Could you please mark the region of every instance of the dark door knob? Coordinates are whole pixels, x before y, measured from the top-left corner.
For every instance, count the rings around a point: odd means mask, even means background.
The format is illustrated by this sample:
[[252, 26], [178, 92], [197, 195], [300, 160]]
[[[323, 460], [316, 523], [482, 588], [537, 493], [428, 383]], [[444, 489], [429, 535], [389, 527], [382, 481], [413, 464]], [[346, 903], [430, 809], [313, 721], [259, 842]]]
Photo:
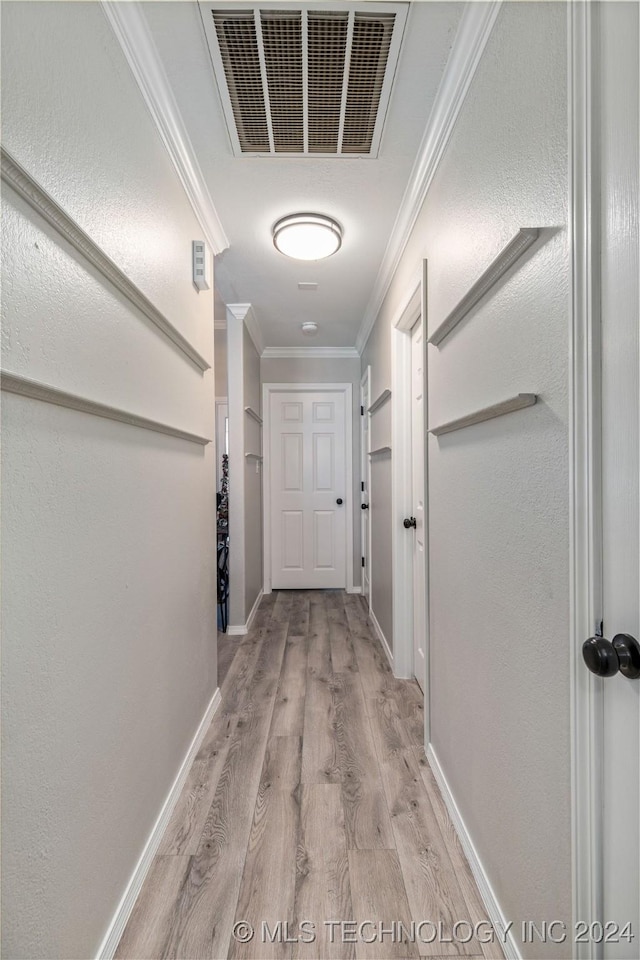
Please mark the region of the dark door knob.
[[610, 677], [619, 672], [628, 679], [640, 679], [640, 645], [633, 636], [626, 634], [618, 634], [610, 641], [603, 637], [591, 637], [583, 644], [582, 651], [584, 661], [589, 670], [600, 677]]
[[403, 519], [403, 524], [406, 529], [415, 528], [417, 527], [416, 519], [417, 518], [413, 517]]
[[361, 509], [364, 510], [370, 509], [369, 508], [369, 504], [363, 503], [361, 505]]
[[341, 498], [337, 498], [336, 500], [336, 504], [340, 506], [341, 505], [343, 504], [343, 499]]

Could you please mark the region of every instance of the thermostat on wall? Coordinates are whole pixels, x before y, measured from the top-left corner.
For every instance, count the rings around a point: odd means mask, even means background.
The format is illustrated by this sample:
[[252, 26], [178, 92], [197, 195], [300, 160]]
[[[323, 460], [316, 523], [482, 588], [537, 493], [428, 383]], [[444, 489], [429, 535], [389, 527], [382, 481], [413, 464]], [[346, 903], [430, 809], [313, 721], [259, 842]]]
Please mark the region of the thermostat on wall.
[[209, 275], [209, 255], [205, 241], [192, 241], [192, 256], [193, 278], [194, 284], [198, 290], [206, 290], [210, 288]]

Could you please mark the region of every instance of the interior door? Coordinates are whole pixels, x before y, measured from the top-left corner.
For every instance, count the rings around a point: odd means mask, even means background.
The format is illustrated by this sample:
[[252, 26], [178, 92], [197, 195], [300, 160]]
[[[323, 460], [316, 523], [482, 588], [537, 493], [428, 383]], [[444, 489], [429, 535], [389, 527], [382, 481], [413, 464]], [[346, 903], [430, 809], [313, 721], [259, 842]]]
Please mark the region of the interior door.
[[352, 491], [347, 489], [346, 466], [346, 414], [345, 393], [336, 391], [303, 391], [270, 392], [270, 421], [269, 461], [271, 500], [271, 579], [274, 589], [346, 588], [346, 498]]
[[370, 443], [370, 419], [369, 414], [370, 392], [370, 370], [368, 366], [361, 381], [361, 477], [361, 523], [362, 593], [368, 600], [370, 596], [370, 568], [369, 527], [370, 463], [369, 459]]
[[425, 500], [424, 371], [424, 344], [422, 319], [413, 328], [411, 334], [411, 367], [412, 371], [411, 392], [412, 472], [412, 500], [415, 523], [413, 543], [413, 626], [414, 674], [420, 686], [424, 690], [426, 674], [426, 598], [425, 559], [426, 555]]
[[[603, 507], [603, 634], [609, 641], [619, 634], [629, 634], [640, 641], [640, 631], [639, 400], [639, 310], [638, 269], [640, 250], [638, 239], [639, 176], [638, 69], [638, 3], [602, 3], [600, 7], [603, 98], [602, 121], [602, 349], [603, 401], [602, 417]], [[604, 888], [603, 922], [617, 925], [604, 931], [603, 956], [608, 960], [629, 960], [640, 957], [640, 679], [628, 679], [619, 672], [602, 680], [604, 736], [603, 767], [603, 840]], [[630, 923], [635, 937], [632, 941], [615, 934]]]

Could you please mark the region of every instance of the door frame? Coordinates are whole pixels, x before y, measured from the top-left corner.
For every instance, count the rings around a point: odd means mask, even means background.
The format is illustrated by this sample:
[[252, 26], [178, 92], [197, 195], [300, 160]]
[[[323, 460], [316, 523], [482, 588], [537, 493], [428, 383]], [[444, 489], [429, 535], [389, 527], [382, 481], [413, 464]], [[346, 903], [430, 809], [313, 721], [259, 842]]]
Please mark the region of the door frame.
[[[402, 526], [403, 519], [411, 514], [412, 501], [411, 388], [411, 330], [421, 316], [423, 324], [425, 352], [423, 367], [425, 379], [424, 402], [425, 434], [428, 423], [427, 365], [426, 360], [427, 325], [426, 295], [427, 285], [427, 261], [423, 260], [421, 271], [391, 326], [392, 426], [392, 542], [394, 673], [399, 678], [409, 678], [414, 676], [413, 611], [413, 545]], [[429, 654], [428, 539], [428, 443], [425, 435], [425, 584], [425, 649], [426, 675], [423, 679], [425, 704], [425, 743], [429, 743], [429, 701], [428, 664]]]
[[[582, 642], [595, 633], [602, 618], [601, 434], [600, 267], [599, 166], [599, 4], [581, 0], [568, 4], [569, 158], [569, 230], [572, 278], [569, 340], [570, 352], [569, 379], [570, 554], [570, 648], [572, 868], [572, 902], [574, 922], [603, 919], [603, 827], [602, 820], [603, 680], [592, 675], [583, 665], [581, 653]], [[596, 960], [601, 954], [599, 944], [574, 944], [577, 960]]]
[[[366, 492], [370, 505], [371, 487], [371, 464], [369, 455], [371, 448], [371, 427], [369, 409], [371, 398], [371, 365], [367, 365], [360, 381], [360, 434], [361, 480], [366, 477]], [[361, 546], [366, 555], [367, 574], [369, 585], [369, 591], [367, 595], [367, 605], [370, 612], [371, 608], [371, 585], [372, 581], [371, 572], [371, 519], [369, 513], [367, 528], [366, 545], [364, 534], [364, 524], [360, 520]], [[369, 418], [369, 427], [367, 431], [367, 441], [366, 450], [363, 441], [364, 430], [363, 426], [365, 418]], [[363, 404], [363, 391], [365, 380], [367, 384], [367, 405]], [[364, 593], [364, 573], [361, 573], [361, 592]], [[361, 504], [362, 502], [362, 489], [361, 491]]]
[[271, 494], [270, 427], [270, 394], [276, 392], [300, 393], [305, 392], [328, 392], [343, 393], [345, 397], [345, 466], [346, 470], [345, 509], [346, 593], [357, 593], [361, 589], [354, 587], [354, 539], [353, 504], [354, 494], [353, 469], [353, 383], [289, 383], [263, 383], [262, 401], [263, 421], [263, 556], [264, 581], [263, 592], [267, 594], [272, 592], [271, 564]]

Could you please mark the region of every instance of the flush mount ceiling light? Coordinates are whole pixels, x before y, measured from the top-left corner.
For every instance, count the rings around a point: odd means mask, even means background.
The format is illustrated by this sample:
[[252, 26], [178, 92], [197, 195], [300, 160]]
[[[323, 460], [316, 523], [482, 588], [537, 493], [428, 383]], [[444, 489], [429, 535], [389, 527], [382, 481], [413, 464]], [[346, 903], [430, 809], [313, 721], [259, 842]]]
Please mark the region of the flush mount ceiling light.
[[319, 260], [329, 257], [340, 248], [342, 241], [342, 229], [339, 223], [331, 218], [320, 214], [293, 214], [280, 219], [272, 228], [274, 246], [287, 257], [303, 260]]
[[301, 323], [301, 327], [302, 333], [307, 336], [315, 336], [318, 331], [318, 324], [314, 322], [309, 321]]

